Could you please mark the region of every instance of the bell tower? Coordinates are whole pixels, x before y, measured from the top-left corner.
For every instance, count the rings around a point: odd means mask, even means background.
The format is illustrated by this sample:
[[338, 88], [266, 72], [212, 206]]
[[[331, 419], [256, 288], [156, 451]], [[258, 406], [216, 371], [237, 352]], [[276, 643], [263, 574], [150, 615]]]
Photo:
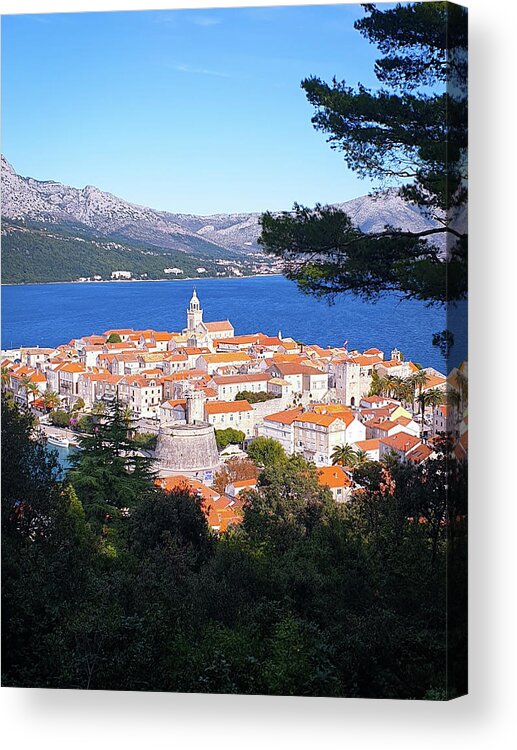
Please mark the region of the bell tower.
[[196, 329], [198, 325], [202, 322], [203, 314], [198, 297], [197, 296], [196, 289], [194, 288], [192, 297], [190, 301], [189, 307], [187, 311], [187, 330], [192, 331]]
[[204, 404], [206, 399], [201, 391], [190, 388], [185, 392], [186, 400], [186, 420], [187, 424], [204, 423]]

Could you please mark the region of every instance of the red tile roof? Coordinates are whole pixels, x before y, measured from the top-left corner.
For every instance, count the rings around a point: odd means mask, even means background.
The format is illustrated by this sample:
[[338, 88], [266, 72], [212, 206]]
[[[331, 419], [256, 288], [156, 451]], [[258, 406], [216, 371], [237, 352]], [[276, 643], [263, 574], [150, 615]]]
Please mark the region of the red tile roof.
[[323, 414], [319, 414], [307, 411], [301, 414], [296, 420], [297, 422], [302, 423], [314, 424], [319, 426], [328, 427], [338, 420], [344, 421], [344, 415], [340, 414], [335, 415]]
[[360, 401], [366, 403], [372, 403], [370, 404], [378, 403], [382, 403], [388, 400], [384, 397], [382, 397], [377, 395], [373, 395], [371, 396], [361, 397]]
[[281, 362], [275, 361], [271, 369], [276, 368], [282, 376], [291, 375], [301, 375], [305, 374], [312, 375], [320, 375], [324, 374], [322, 371], [310, 366], [307, 364], [287, 362]]
[[249, 478], [251, 479], [235, 480], [228, 483], [236, 488], [255, 487], [257, 483], [257, 479], [253, 478]]
[[248, 374], [228, 375], [213, 375], [212, 381], [218, 385], [223, 385], [240, 383], [244, 384], [254, 382], [266, 382], [270, 380], [270, 375], [266, 373], [246, 373]]
[[323, 467], [318, 470], [318, 481], [320, 485], [327, 486], [332, 489], [337, 488], [343, 488], [351, 485], [352, 483], [344, 470], [341, 466], [331, 466], [329, 467]]
[[283, 424], [290, 425], [302, 414], [303, 410], [301, 407], [298, 407], [293, 409], [281, 411], [276, 413], [265, 416], [263, 420], [268, 421], [277, 422]]
[[372, 366], [379, 363], [384, 362], [381, 358], [377, 356], [368, 356], [360, 355], [352, 358], [352, 361], [361, 366]]
[[78, 373], [83, 372], [87, 369], [83, 364], [77, 363], [67, 363], [59, 368], [61, 372]]
[[367, 428], [376, 429], [386, 432], [397, 426], [397, 423], [388, 419], [381, 420], [377, 419], [373, 419], [363, 423]]
[[233, 345], [251, 345], [259, 341], [259, 335], [241, 335], [239, 336], [235, 336], [217, 339], [214, 340], [214, 345], [224, 344]]
[[365, 452], [372, 451], [377, 451], [379, 448], [380, 438], [374, 438], [370, 439], [359, 441], [353, 444], [359, 449]]
[[407, 457], [409, 460], [415, 463], [420, 463], [428, 458], [432, 455], [433, 451], [427, 444], [422, 444], [414, 449], [415, 450], [410, 451]]
[[212, 354], [208, 353], [202, 355], [207, 364], [219, 364], [238, 362], [242, 363], [251, 361], [249, 355], [240, 351], [233, 352], [220, 352]]
[[264, 335], [263, 333], [258, 335], [260, 345], [267, 347], [277, 346], [277, 347], [281, 346], [285, 346], [283, 341], [277, 337]]
[[245, 400], [238, 401], [232, 401], [228, 402], [222, 401], [211, 401], [204, 404], [206, 414], [234, 413], [235, 412], [246, 412], [253, 411], [252, 406]]
[[168, 400], [163, 403], [162, 406], [163, 407], [169, 406], [173, 408], [177, 406], [181, 406], [186, 407], [186, 399], [175, 399], [173, 400]]
[[421, 439], [404, 432], [398, 432], [397, 434], [380, 439], [380, 442], [392, 449], [406, 453], [413, 450], [418, 445], [421, 443]]
[[169, 381], [196, 380], [203, 380], [206, 376], [206, 371], [199, 369], [191, 369], [189, 370], [183, 370], [179, 372], [175, 373], [169, 375], [164, 377], [164, 381]]
[[240, 502], [219, 493], [196, 480], [182, 475], [157, 479], [156, 484], [168, 492], [179, 490], [183, 490], [202, 498], [202, 509], [210, 526], [218, 532], [225, 532], [230, 526], [239, 524], [242, 520], [242, 506]]
[[233, 327], [229, 320], [225, 320], [223, 321], [215, 321], [209, 322], [203, 321], [203, 325], [204, 324], [208, 332], [226, 331], [231, 330], [233, 331]]

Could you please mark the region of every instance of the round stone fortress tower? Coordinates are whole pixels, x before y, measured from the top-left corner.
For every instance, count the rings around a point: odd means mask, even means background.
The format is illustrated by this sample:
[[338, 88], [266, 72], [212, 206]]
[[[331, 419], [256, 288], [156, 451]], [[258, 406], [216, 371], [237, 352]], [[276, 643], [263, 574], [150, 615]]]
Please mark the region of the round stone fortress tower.
[[220, 462], [215, 439], [215, 432], [213, 426], [203, 420], [204, 413], [204, 397], [201, 392], [191, 389], [185, 394], [186, 400], [186, 423], [179, 423], [161, 427], [158, 434], [155, 459], [161, 470], [161, 473], [180, 474], [202, 478], [206, 472], [211, 472], [219, 468]]

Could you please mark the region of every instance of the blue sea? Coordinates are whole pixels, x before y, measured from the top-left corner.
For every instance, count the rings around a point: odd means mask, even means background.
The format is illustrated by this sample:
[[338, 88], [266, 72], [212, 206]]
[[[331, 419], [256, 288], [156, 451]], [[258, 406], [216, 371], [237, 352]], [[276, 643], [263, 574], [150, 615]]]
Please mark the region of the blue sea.
[[[351, 295], [339, 295], [333, 304], [301, 294], [294, 283], [280, 276], [234, 279], [204, 279], [192, 281], [90, 283], [2, 286], [2, 347], [33, 346], [55, 346], [81, 336], [120, 327], [178, 331], [186, 326], [186, 309], [195, 285], [207, 321], [230, 318], [237, 334], [261, 332], [275, 336], [279, 331], [307, 344], [317, 343], [322, 346], [341, 346], [348, 339], [348, 347], [362, 350], [374, 346], [389, 354], [393, 347], [399, 348], [406, 358], [443, 371], [447, 368], [440, 353], [432, 344], [432, 334], [447, 327], [445, 312], [440, 308], [428, 308], [422, 302], [402, 300], [393, 294], [373, 303], [365, 302]], [[466, 344], [465, 340], [456, 343], [448, 366], [459, 364], [466, 356]], [[467, 306], [461, 306], [459, 313], [464, 314]]]
[[73, 447], [58, 446], [50, 444], [46, 444], [46, 449], [49, 454], [54, 454], [56, 458], [60, 471], [59, 478], [63, 478], [70, 465], [70, 458], [73, 453], [77, 451], [77, 448]]

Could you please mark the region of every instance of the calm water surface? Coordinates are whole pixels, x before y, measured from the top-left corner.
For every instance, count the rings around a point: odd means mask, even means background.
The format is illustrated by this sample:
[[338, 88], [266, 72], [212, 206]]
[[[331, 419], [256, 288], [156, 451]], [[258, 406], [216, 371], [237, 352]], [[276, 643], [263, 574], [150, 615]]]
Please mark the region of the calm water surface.
[[[301, 294], [294, 283], [280, 276], [237, 279], [206, 279], [194, 281], [90, 283], [8, 286], [2, 287], [2, 347], [20, 346], [55, 346], [85, 334], [100, 333], [110, 328], [125, 327], [177, 331], [185, 326], [185, 313], [195, 284], [207, 320], [231, 319], [237, 334], [261, 332], [275, 336], [280, 329], [283, 334], [304, 342], [340, 346], [347, 340], [349, 348], [364, 349], [375, 345], [387, 354], [396, 346], [410, 359], [443, 371], [445, 367], [441, 354], [431, 344], [432, 333], [446, 328], [445, 312], [416, 301], [401, 301], [394, 294], [375, 303], [364, 302], [350, 295], [341, 295], [333, 305]], [[453, 365], [465, 358], [466, 345], [457, 345], [450, 360]]]
[[73, 453], [77, 452], [77, 448], [74, 447], [58, 446], [47, 443], [45, 447], [46, 451], [50, 454], [55, 454], [60, 470], [60, 478], [62, 478], [70, 466], [70, 458]]

